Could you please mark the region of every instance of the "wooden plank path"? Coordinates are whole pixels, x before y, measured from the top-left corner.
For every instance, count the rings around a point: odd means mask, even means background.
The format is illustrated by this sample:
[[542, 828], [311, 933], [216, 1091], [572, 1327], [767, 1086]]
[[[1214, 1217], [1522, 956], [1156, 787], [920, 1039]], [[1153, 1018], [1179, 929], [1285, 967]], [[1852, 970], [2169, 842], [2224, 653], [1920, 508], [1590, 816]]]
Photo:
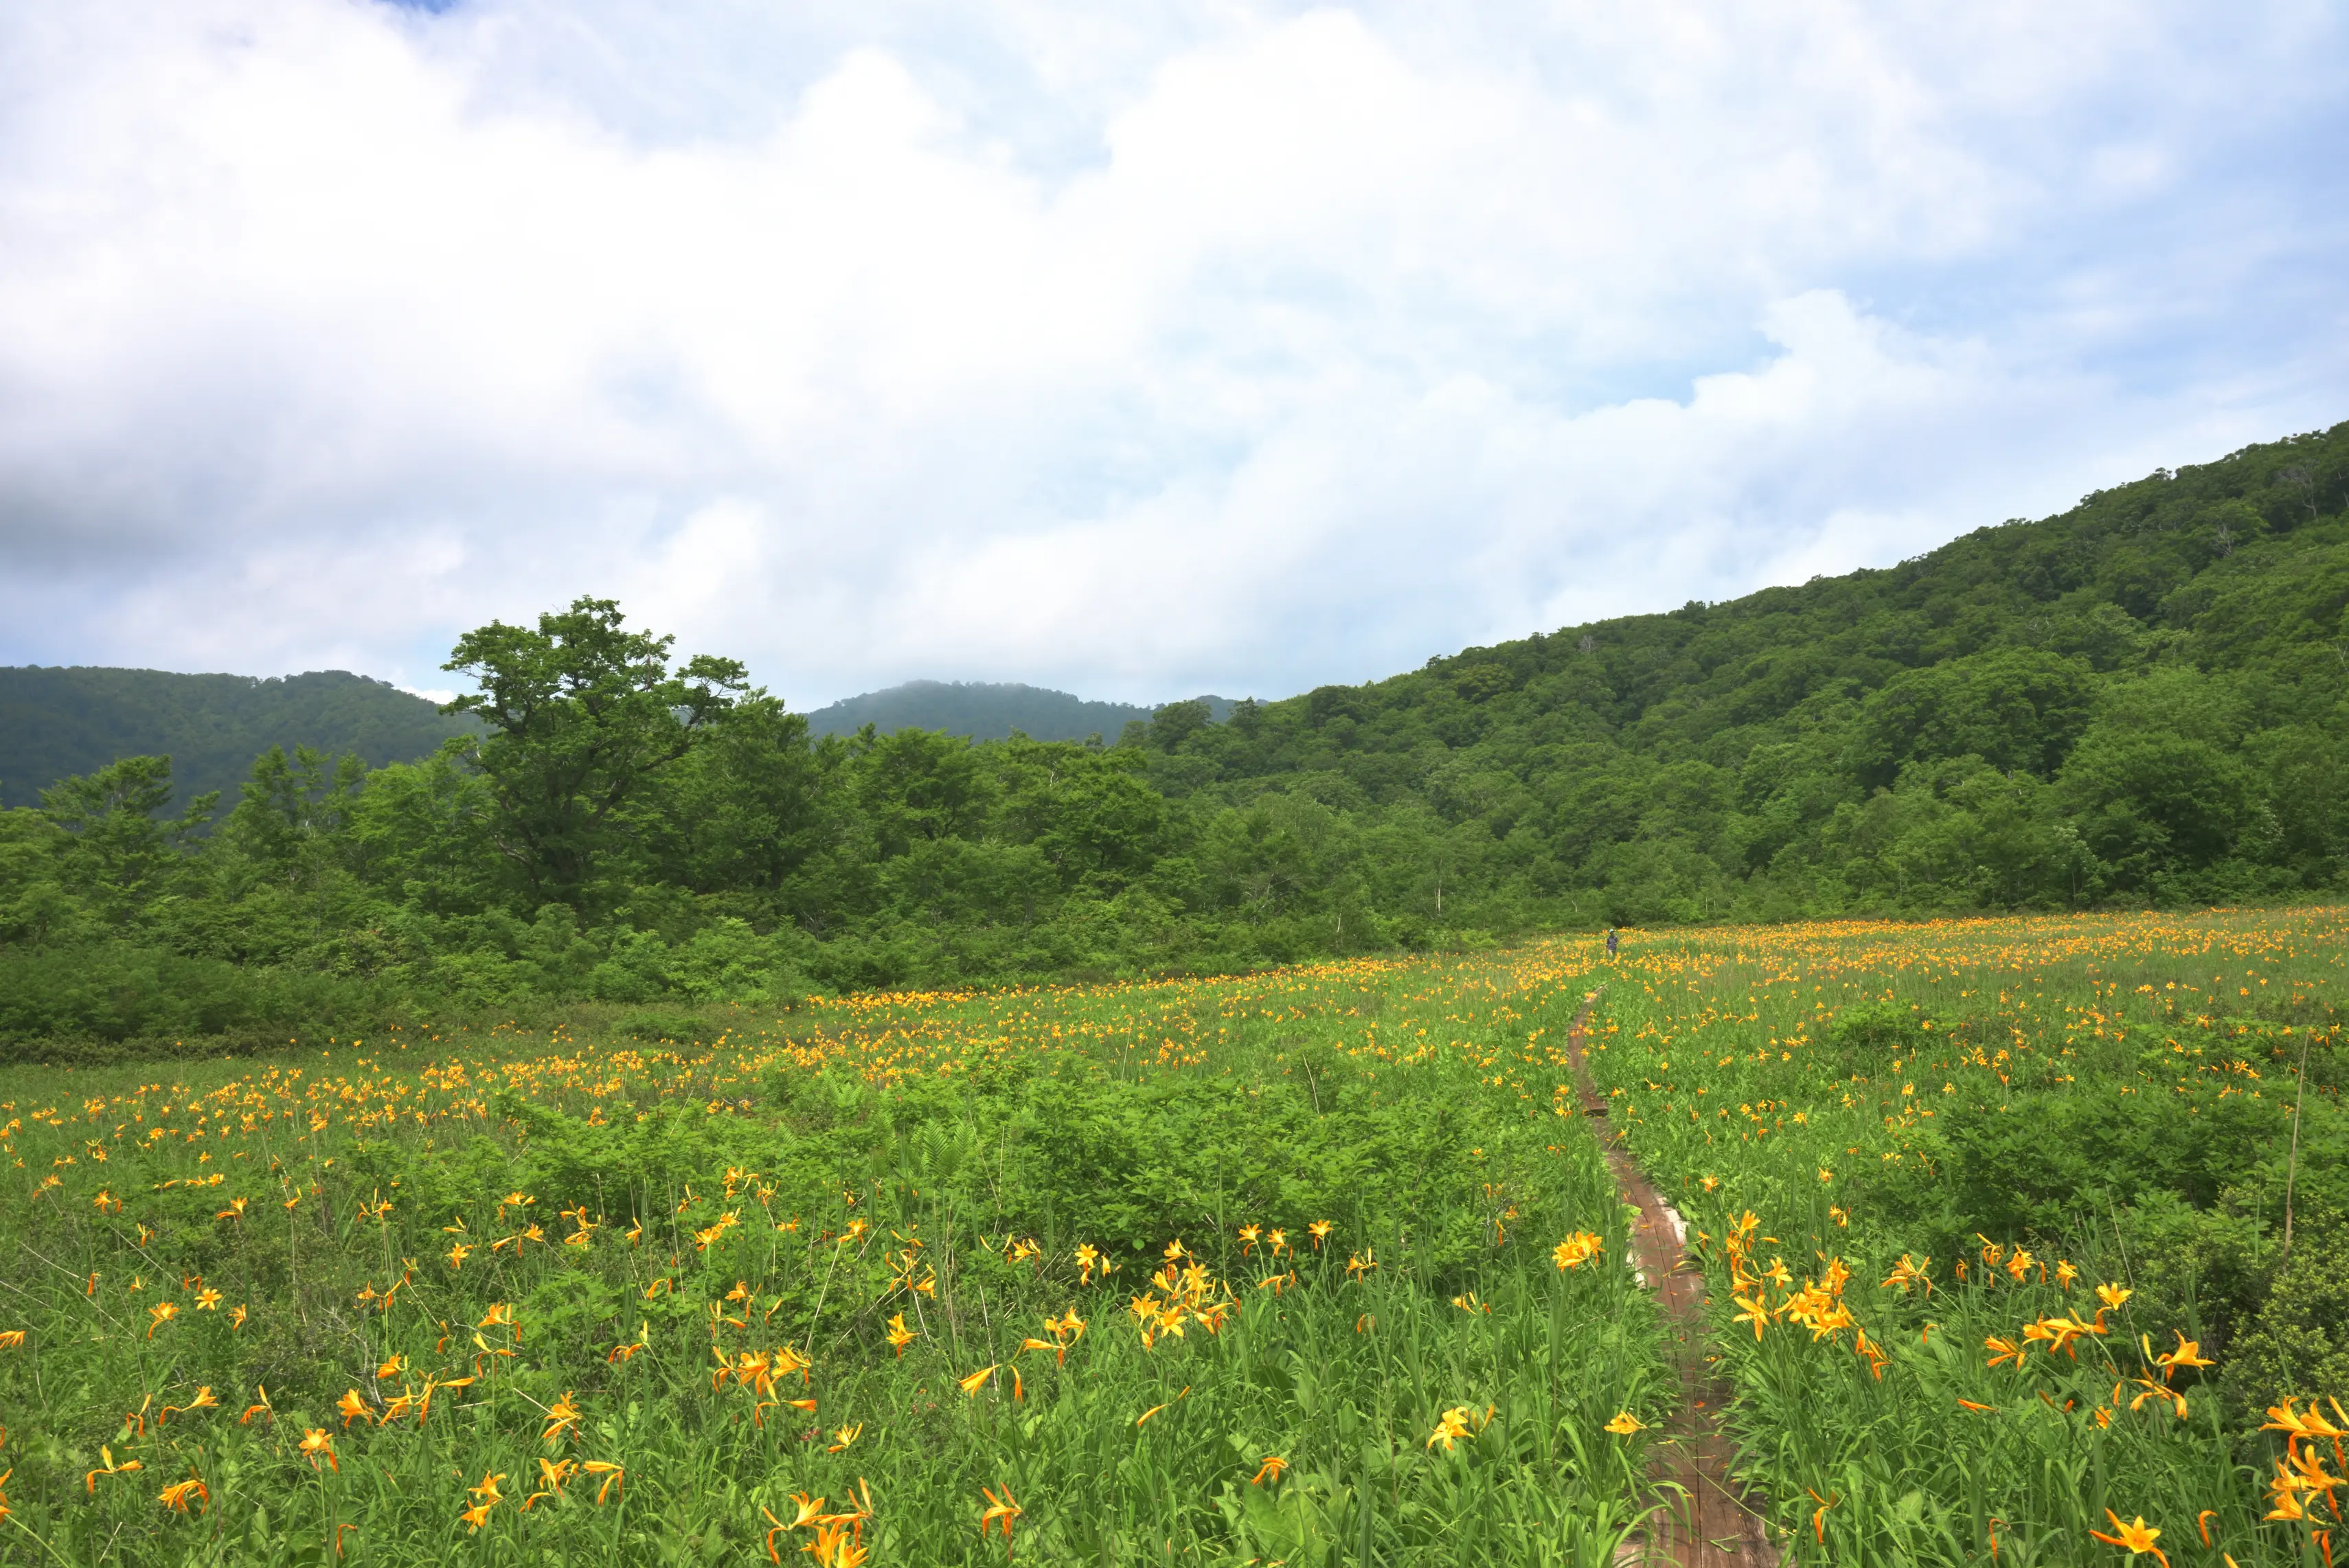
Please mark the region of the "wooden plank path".
[[[1623, 1568], [1635, 1564], [1684, 1568], [1779, 1568], [1780, 1553], [1766, 1540], [1763, 1521], [1733, 1479], [1734, 1443], [1721, 1430], [1719, 1418], [1733, 1391], [1707, 1361], [1706, 1293], [1702, 1267], [1687, 1253], [1684, 1228], [1675, 1213], [1622, 1147], [1619, 1136], [1601, 1134], [1602, 1148], [1623, 1201], [1639, 1211], [1632, 1235], [1635, 1265], [1663, 1312], [1682, 1396], [1652, 1451], [1651, 1475], [1663, 1505], [1644, 1542], [1621, 1559]], [[1597, 1092], [1584, 1059], [1585, 1036], [1590, 1004], [1588, 999], [1568, 1031], [1568, 1059], [1584, 1109], [1599, 1128], [1608, 1126], [1609, 1105]]]

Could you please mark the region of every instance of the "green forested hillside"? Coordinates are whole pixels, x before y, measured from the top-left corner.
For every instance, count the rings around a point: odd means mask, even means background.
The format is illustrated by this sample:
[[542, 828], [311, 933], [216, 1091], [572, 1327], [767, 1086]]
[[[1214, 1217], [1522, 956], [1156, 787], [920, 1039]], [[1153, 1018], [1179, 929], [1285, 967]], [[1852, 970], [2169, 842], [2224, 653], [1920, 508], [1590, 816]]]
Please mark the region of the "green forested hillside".
[[39, 810], [0, 813], [0, 1040], [203, 1034], [577, 998], [655, 1006], [854, 986], [920, 985], [1237, 965], [1582, 924], [2339, 897], [2349, 874], [2349, 425], [2102, 491], [2060, 517], [1984, 529], [1898, 566], [1463, 652], [1383, 682], [1237, 707], [1220, 725], [1203, 702], [1170, 704], [1108, 746], [1019, 738], [977, 744], [926, 729], [819, 738], [722, 658], [678, 668], [607, 602], [467, 634], [450, 665], [480, 685], [481, 738], [375, 770], [309, 754], [264, 756], [214, 831], [161, 817], [165, 769], [133, 758], [49, 790]]
[[432, 703], [378, 681], [336, 670], [265, 679], [230, 675], [189, 675], [123, 667], [0, 667], [0, 806], [34, 806], [41, 789], [63, 779], [93, 771], [119, 757], [148, 754], [171, 756], [181, 800], [214, 789], [233, 799], [255, 756], [269, 747], [306, 745], [376, 765], [426, 757], [450, 735], [471, 732], [471, 722], [443, 717]]
[[[1154, 710], [1145, 707], [1083, 699], [1068, 693], [1020, 684], [961, 683], [921, 680], [852, 697], [815, 709], [808, 715], [810, 732], [816, 736], [852, 735], [868, 723], [887, 734], [902, 728], [923, 728], [980, 740], [1008, 738], [1016, 732], [1035, 739], [1081, 741], [1095, 735], [1117, 739], [1129, 723], [1146, 723]], [[1219, 719], [1232, 705], [1221, 697], [1202, 698]]]
[[1391, 680], [1251, 708], [1153, 763], [1152, 778], [1170, 795], [1268, 785], [1437, 844], [1481, 921], [1506, 926], [1525, 908], [1645, 921], [1857, 911], [1910, 912], [2280, 896], [2341, 884], [2349, 847], [2349, 425], [2096, 493], [2059, 518], [1985, 528], [1899, 566], [1464, 651]]

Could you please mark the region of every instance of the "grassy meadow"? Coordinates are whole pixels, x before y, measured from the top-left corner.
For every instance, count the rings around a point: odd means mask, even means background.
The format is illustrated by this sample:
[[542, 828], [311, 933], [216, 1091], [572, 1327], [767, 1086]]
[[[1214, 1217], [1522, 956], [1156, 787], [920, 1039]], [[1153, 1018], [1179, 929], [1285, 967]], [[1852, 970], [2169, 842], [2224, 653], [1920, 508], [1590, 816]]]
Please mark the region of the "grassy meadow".
[[168, 1068], [10, 1069], [0, 1082], [10, 1194], [0, 1295], [0, 1560], [21, 1563], [1609, 1563], [1639, 1518], [1645, 1442], [1665, 1398], [1653, 1311], [1625, 1264], [1624, 1218], [1587, 1119], [1571, 1114], [1562, 1047], [1598, 953], [1590, 939], [1490, 958], [1349, 963], [1244, 978], [976, 995], [874, 995], [711, 1021], [704, 1039], [659, 1044], [565, 1031], [305, 1042], [279, 1056]]
[[[0, 1284], [0, 1561], [30, 1563], [1612, 1563], [1658, 1496], [1643, 1481], [1678, 1393], [1599, 1143], [1619, 1139], [1680, 1208], [1703, 1269], [1744, 1472], [1796, 1563], [2323, 1564], [2333, 1546], [2349, 1245], [2339, 910], [1633, 932], [1611, 962], [1588, 937], [1469, 957], [1361, 960], [1231, 979], [813, 1001], [780, 1017], [720, 1012], [660, 1043], [589, 1026], [301, 1043], [274, 1057], [145, 1068], [13, 1068], [0, 1081], [9, 1267]], [[1610, 1114], [1578, 1113], [1565, 1049], [1570, 1019], [1595, 991], [1589, 1065]]]
[[[1758, 1492], [1803, 1554], [1840, 1563], [2085, 1563], [2329, 1564], [2336, 1548], [2339, 1404], [2348, 1402], [2349, 1125], [2338, 1104], [2345, 1054], [2341, 910], [1719, 929], [1633, 942], [1607, 977], [1589, 1060], [1630, 1150], [1681, 1209], [1707, 1268], [1716, 1344], [1738, 1395], [1730, 1418]], [[2288, 1191], [2296, 1231], [2283, 1247]]]

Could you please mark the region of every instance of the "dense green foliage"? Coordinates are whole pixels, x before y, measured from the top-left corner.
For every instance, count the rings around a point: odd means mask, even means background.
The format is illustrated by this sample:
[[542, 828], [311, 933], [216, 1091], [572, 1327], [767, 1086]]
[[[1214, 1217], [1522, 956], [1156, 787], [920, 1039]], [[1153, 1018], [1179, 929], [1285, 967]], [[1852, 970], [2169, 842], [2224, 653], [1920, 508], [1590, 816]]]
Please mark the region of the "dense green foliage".
[[187, 675], [140, 669], [34, 666], [0, 668], [0, 806], [28, 807], [37, 804], [41, 789], [66, 778], [91, 773], [118, 758], [136, 755], [169, 756], [182, 800], [216, 789], [232, 798], [257, 756], [274, 744], [290, 750], [303, 744], [333, 756], [354, 755], [371, 767], [429, 756], [445, 738], [475, 732], [471, 720], [445, 716], [429, 701], [376, 680], [334, 670], [264, 680], [234, 675]]
[[666, 641], [626, 630], [606, 602], [469, 635], [450, 665], [481, 679], [487, 738], [372, 771], [305, 751], [267, 753], [212, 832], [143, 809], [160, 781], [150, 761], [117, 761], [0, 820], [0, 1039], [288, 1030], [398, 1010], [512, 1008], [552, 998], [639, 1004], [859, 987], [1239, 967], [1314, 955], [1451, 944], [1576, 924], [2307, 898], [2349, 880], [2349, 425], [2098, 493], [2059, 518], [1982, 530], [1901, 566], [1473, 650], [1385, 682], [1236, 707], [1222, 724], [1205, 702], [1170, 703], [1108, 745], [1010, 738], [977, 745], [918, 727], [822, 738], [722, 659], [668, 669]]
[[1447, 887], [1444, 920], [1496, 927], [1599, 914], [1640, 921], [1856, 913], [1920, 913], [2278, 896], [2343, 884], [2349, 846], [2349, 425], [2097, 493], [2059, 518], [1982, 530], [1902, 565], [1467, 652], [1368, 688], [1326, 687], [1190, 738], [1152, 773], [1171, 796], [1272, 786], [1325, 807], [1338, 831], [1384, 832], [1361, 878], [1373, 909], [1433, 920], [1435, 889]]

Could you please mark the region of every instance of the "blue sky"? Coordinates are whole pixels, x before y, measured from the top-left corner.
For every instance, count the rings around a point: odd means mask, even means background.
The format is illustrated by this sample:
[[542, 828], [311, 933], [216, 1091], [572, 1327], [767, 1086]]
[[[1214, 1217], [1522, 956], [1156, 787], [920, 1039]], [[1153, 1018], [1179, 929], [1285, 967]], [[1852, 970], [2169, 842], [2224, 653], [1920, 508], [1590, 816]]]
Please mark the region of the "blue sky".
[[2349, 417], [2349, 36], [2333, 5], [1556, 4], [1330, 8], [1266, 5], [462, 0], [425, 7], [358, 0], [88, 0], [0, 15], [0, 660], [248, 671], [348, 667], [429, 690], [456, 632], [596, 593], [695, 649], [735, 654], [797, 707], [911, 677], [1030, 680], [1105, 698], [1287, 692], [1391, 674], [1467, 645], [1902, 559], [1980, 524], [2060, 510], [2088, 490]]

